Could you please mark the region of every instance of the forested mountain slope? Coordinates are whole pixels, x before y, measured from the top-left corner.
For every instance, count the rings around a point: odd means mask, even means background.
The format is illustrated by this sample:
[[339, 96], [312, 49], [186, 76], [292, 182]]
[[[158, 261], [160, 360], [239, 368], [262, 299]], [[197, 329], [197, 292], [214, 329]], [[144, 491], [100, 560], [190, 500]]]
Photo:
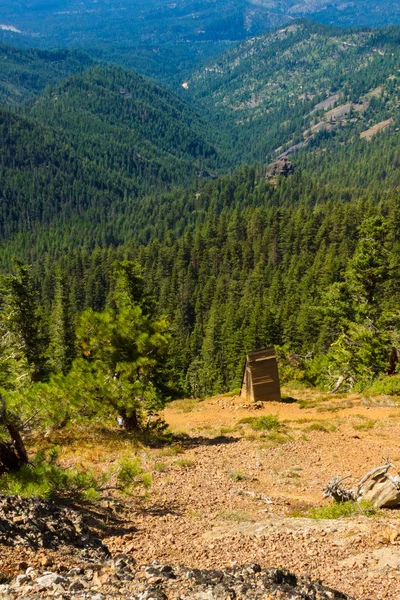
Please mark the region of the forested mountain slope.
[[149, 191], [164, 190], [173, 185], [193, 180], [207, 165], [216, 166], [217, 152], [201, 135], [208, 128], [187, 105], [135, 73], [116, 68], [95, 67], [82, 74], [73, 76], [57, 86], [46, 90], [41, 97], [24, 108], [24, 114], [2, 109], [0, 115], [0, 161], [1, 217], [0, 228], [2, 240], [19, 231], [31, 231], [41, 224], [47, 226], [58, 218], [80, 217], [91, 207], [99, 218], [121, 202], [128, 204]]
[[149, 44], [154, 43], [229, 40], [239, 40], [303, 16], [329, 23], [339, 23], [345, 26], [379, 26], [400, 22], [400, 10], [396, 3], [391, 3], [387, 0], [359, 0], [345, 4], [340, 0], [275, 0], [271, 1], [241, 0], [208, 0], [201, 2], [194, 0], [179, 0], [169, 3], [158, 0], [113, 0], [112, 4], [104, 0], [99, 0], [94, 3], [89, 0], [44, 0], [37, 1], [17, 0], [2, 6], [2, 28], [5, 38], [29, 43], [53, 45], [80, 44], [92, 44], [96, 41], [130, 44], [134, 43]]
[[[194, 74], [185, 84], [188, 95], [209, 109], [210, 118], [217, 114], [220, 127], [233, 128], [238, 136], [237, 159], [257, 160], [264, 161], [266, 156], [271, 158], [285, 151], [294, 151], [302, 146], [336, 137], [341, 141], [350, 141], [363, 134], [368, 138], [382, 128], [395, 127], [399, 115], [400, 79], [398, 67], [400, 58], [400, 29], [396, 27], [384, 30], [343, 30], [307, 22], [298, 22], [290, 26], [248, 40], [231, 49]], [[375, 125], [377, 131], [368, 132]]]
[[38, 94], [49, 84], [53, 84], [71, 74], [85, 70], [93, 64], [93, 59], [87, 54], [78, 50], [51, 50], [25, 49], [16, 48], [5, 44], [0, 44], [0, 105], [12, 105], [19, 104]]

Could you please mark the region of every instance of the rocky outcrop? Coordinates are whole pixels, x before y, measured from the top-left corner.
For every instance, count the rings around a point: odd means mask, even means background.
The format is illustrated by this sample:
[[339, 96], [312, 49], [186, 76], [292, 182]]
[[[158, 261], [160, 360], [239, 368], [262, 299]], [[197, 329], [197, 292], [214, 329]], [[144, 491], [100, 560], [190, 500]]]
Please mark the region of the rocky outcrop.
[[263, 569], [257, 564], [251, 564], [219, 570], [201, 570], [155, 563], [138, 569], [128, 556], [120, 555], [101, 564], [96, 563], [88, 564], [81, 568], [75, 568], [61, 575], [55, 572], [39, 573], [31, 568], [8, 583], [0, 585], [0, 597], [6, 600], [26, 599], [32, 600], [42, 598], [59, 597], [66, 600], [78, 597], [82, 600], [167, 600], [171, 598], [185, 600], [245, 600], [262, 600], [273, 597], [289, 600], [351, 600], [346, 595], [326, 587], [321, 582], [314, 582], [306, 578], [299, 578], [284, 569]]
[[67, 545], [79, 548], [93, 548], [102, 550], [106, 553], [106, 549], [99, 540], [84, 523], [82, 516], [79, 512], [66, 507], [61, 507], [52, 501], [35, 498], [22, 498], [18, 496], [0, 496], [0, 545], [13, 546], [23, 546], [35, 550], [39, 548], [57, 549], [61, 546]]
[[281, 176], [286, 177], [294, 173], [294, 167], [292, 163], [285, 157], [280, 158], [274, 163], [269, 166], [266, 171], [266, 179], [269, 180], [276, 178], [277, 176]]

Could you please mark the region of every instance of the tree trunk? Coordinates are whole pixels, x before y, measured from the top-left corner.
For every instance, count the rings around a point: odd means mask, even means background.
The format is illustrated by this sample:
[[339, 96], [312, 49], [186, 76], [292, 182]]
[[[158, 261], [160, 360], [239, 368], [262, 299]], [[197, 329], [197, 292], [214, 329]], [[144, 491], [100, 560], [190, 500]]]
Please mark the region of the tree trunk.
[[15, 417], [11, 416], [7, 413], [6, 406], [4, 398], [0, 394], [0, 425], [6, 428], [10, 436], [12, 443], [0, 443], [0, 474], [6, 472], [18, 470], [22, 466], [28, 463], [28, 455]]
[[11, 444], [8, 444], [4, 442], [0, 442], [0, 476], [11, 471], [16, 471], [22, 466], [19, 459]]
[[137, 413], [138, 412], [134, 411], [128, 416], [125, 412], [121, 412], [121, 416], [123, 420], [124, 428], [125, 426], [126, 431], [132, 432], [136, 432], [140, 429], [138, 420]]
[[17, 425], [9, 421], [6, 425], [14, 446], [15, 450], [20, 462], [20, 466], [28, 463], [28, 455], [23, 441]]

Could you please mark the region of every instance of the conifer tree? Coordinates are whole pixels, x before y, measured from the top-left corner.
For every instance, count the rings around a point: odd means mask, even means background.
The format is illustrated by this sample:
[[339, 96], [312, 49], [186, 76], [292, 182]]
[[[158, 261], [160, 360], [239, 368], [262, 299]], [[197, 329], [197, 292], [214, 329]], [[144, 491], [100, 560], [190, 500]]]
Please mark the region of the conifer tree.
[[139, 275], [137, 266], [129, 261], [115, 262], [113, 273], [115, 285], [110, 307], [101, 312], [96, 312], [88, 308], [81, 316], [77, 332], [78, 341], [82, 351], [82, 357], [74, 361], [71, 378], [77, 381], [80, 389], [85, 391], [93, 406], [94, 411], [111, 411], [121, 416], [126, 429], [133, 431], [143, 428], [149, 416], [161, 409], [165, 400], [163, 393], [162, 371], [169, 341], [166, 320], [155, 320], [153, 307], [145, 295], [143, 278]]
[[54, 301], [52, 311], [50, 318], [50, 334], [49, 357], [49, 362], [54, 371], [66, 374], [70, 369], [73, 360], [75, 356], [75, 335], [73, 319], [71, 314], [69, 297], [65, 282], [62, 277], [62, 273], [58, 272], [56, 277]]

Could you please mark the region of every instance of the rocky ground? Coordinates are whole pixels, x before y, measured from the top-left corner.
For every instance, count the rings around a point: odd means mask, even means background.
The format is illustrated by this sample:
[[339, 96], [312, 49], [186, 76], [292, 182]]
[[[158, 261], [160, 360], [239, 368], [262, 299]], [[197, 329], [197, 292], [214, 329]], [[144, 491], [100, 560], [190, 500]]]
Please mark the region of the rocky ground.
[[[7, 512], [0, 508], [0, 568], [11, 583], [5, 582], [1, 592], [11, 598], [70, 597], [83, 598], [195, 598], [202, 600], [217, 598], [340, 598], [320, 589], [302, 593], [308, 577], [360, 600], [400, 600], [400, 511], [383, 511], [372, 518], [363, 515], [339, 520], [316, 520], [308, 517], [308, 508], [323, 505], [322, 488], [334, 475], [353, 475], [352, 483], [387, 456], [400, 465], [400, 409], [392, 400], [318, 395], [305, 390], [292, 392], [293, 399], [281, 404], [273, 403], [257, 409], [245, 405], [237, 398], [215, 398], [204, 402], [182, 401], [173, 403], [164, 416], [178, 437], [174, 445], [156, 449], [136, 448], [117, 431], [85, 434], [85, 442], [77, 431], [65, 440], [65, 465], [82, 464], [102, 471], [122, 455], [138, 453], [146, 469], [152, 472], [153, 484], [149, 497], [127, 499], [111, 497], [97, 507], [53, 508], [65, 511], [65, 531], [57, 525], [63, 517], [52, 510], [43, 519], [38, 518], [32, 506], [26, 514], [12, 503]], [[254, 431], [246, 424], [238, 424], [244, 417], [276, 414], [281, 424], [279, 431], [267, 432]], [[46, 530], [38, 532], [29, 525], [45, 521], [53, 529], [58, 541], [49, 544]], [[155, 561], [166, 566], [164, 573], [173, 573], [173, 577], [158, 576], [148, 567]], [[293, 588], [293, 579], [284, 574], [280, 589], [273, 587], [286, 569], [298, 576], [300, 584]], [[42, 576], [63, 579], [44, 588], [39, 580]], [[191, 569], [201, 569], [198, 580]], [[259, 564], [260, 570], [242, 565]], [[222, 572], [202, 573], [215, 569]]]

